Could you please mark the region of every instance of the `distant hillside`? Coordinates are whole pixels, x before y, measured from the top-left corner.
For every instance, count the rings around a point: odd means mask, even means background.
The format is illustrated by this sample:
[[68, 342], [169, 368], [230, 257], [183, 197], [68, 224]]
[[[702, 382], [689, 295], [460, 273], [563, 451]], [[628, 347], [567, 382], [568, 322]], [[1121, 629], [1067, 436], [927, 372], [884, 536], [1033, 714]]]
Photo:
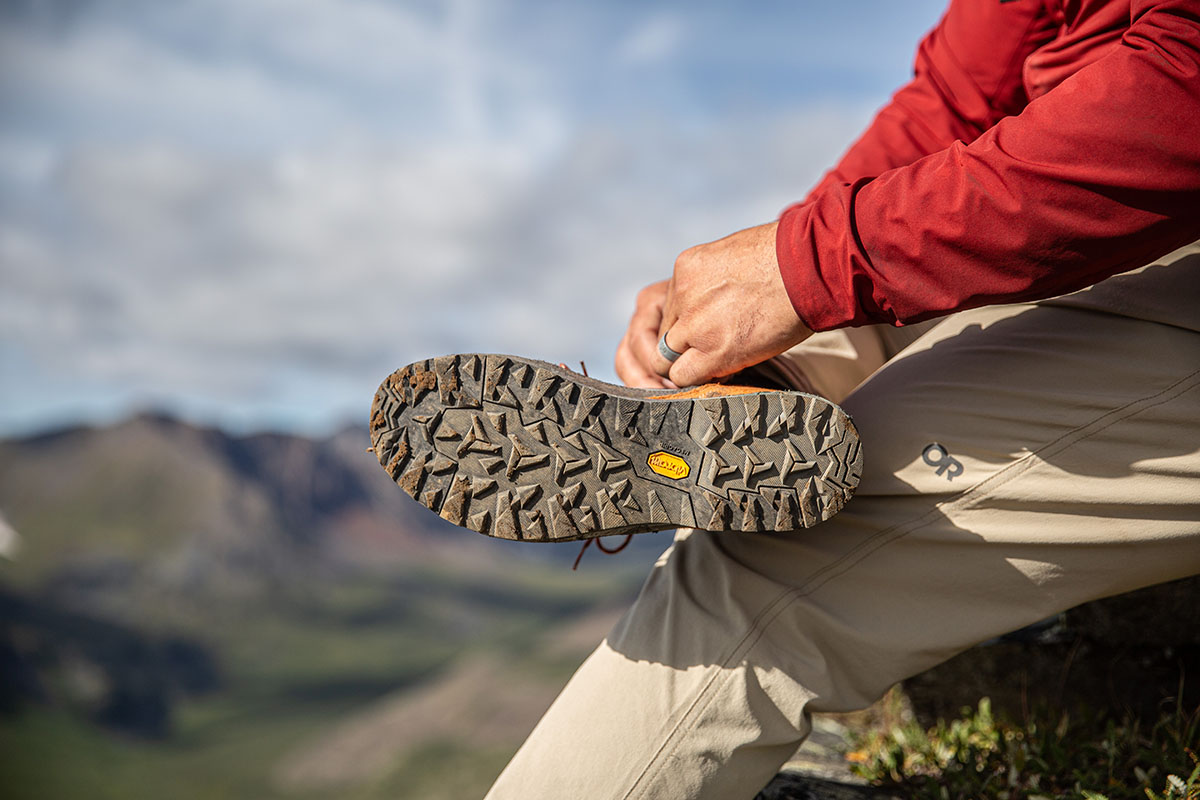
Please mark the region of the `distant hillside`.
[[[365, 428], [349, 428], [323, 440], [269, 433], [235, 437], [216, 429], [196, 427], [161, 415], [144, 414], [111, 428], [73, 428], [21, 439], [0, 440], [0, 510], [21, 536], [21, 579], [45, 578], [52, 571], [116, 561], [153, 565], [160, 578], [200, 584], [220, 573], [264, 580], [296, 568], [392, 568], [417, 562], [454, 566], [490, 564], [496, 558], [573, 560], [576, 545], [512, 545], [453, 527], [417, 504], [395, 486], [366, 449], [370, 443]], [[662, 550], [663, 537], [641, 537], [637, 545], [644, 552]]]
[[20, 558], [22, 579], [36, 579], [65, 568], [86, 570], [102, 563], [123, 562], [154, 570], [156, 579], [201, 585], [221, 578], [260, 581], [283, 576], [302, 566], [334, 568], [348, 561], [360, 565], [399, 558], [445, 557], [450, 545], [457, 550], [478, 548], [479, 542], [420, 509], [398, 490], [365, 451], [369, 443], [365, 431], [350, 429], [322, 441], [278, 434], [232, 437], [218, 430], [199, 428], [161, 416], [145, 415], [108, 429], [76, 428], [24, 439], [0, 442], [0, 508], [24, 540]]
[[[488, 783], [581, 658], [597, 643], [670, 536], [646, 535], [619, 556], [607, 558], [592, 550], [577, 573], [569, 570], [579, 545], [526, 545], [497, 541], [449, 525], [407, 498], [368, 455], [366, 430], [349, 429], [322, 440], [278, 434], [236, 436], [157, 415], [143, 415], [109, 428], [76, 428], [0, 442], [0, 511], [7, 520], [0, 564], [0, 779], [10, 797], [75, 796], [98, 784], [102, 795], [269, 797], [296, 789], [337, 793], [362, 781], [393, 797], [407, 797], [418, 785], [451, 786], [468, 795]], [[517, 690], [482, 708], [454, 689], [468, 676], [489, 677]], [[316, 759], [325, 741], [342, 748], [339, 760]], [[385, 742], [369, 735], [378, 725], [393, 734]], [[367, 732], [362, 754], [347, 746]], [[441, 719], [435, 726], [419, 721], [429, 713]], [[486, 683], [471, 696], [490, 697]]]

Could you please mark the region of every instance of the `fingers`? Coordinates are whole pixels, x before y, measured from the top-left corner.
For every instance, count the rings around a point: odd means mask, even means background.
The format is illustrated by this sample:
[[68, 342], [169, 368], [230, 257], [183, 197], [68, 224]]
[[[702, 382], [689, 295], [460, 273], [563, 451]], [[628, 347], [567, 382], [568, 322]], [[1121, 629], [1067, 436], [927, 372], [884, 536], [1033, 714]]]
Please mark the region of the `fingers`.
[[667, 370], [660, 370], [658, 363], [661, 359], [657, 346], [658, 339], [651, 329], [643, 329], [634, 336], [633, 350], [638, 358], [640, 367], [654, 376], [655, 386], [662, 386], [666, 388], [674, 388], [674, 384], [666, 377]]
[[[650, 355], [653, 371], [662, 376], [670, 376], [674, 362], [663, 356], [658, 349], [658, 343], [662, 337], [666, 338], [667, 347], [677, 353], [683, 353], [688, 349], [689, 345], [684, 327], [679, 324], [679, 316], [681, 304], [679, 294], [679, 276], [681, 268], [685, 267], [691, 257], [692, 250], [686, 250], [676, 258], [672, 277], [668, 283], [665, 299], [653, 351]], [[688, 386], [693, 384], [680, 384], [672, 378], [667, 379], [677, 386]]]
[[[660, 338], [655, 338], [654, 347], [651, 359], [651, 369], [662, 378], [670, 379], [670, 373], [674, 362], [666, 358], [659, 350], [658, 345]], [[666, 331], [667, 347], [676, 352], [681, 353], [687, 349], [686, 341], [679, 331]]]
[[678, 319], [678, 303], [677, 294], [675, 290], [675, 281], [674, 277], [669, 282], [665, 296], [660, 318], [656, 333], [656, 344], [657, 342], [657, 337], [676, 323]]
[[667, 281], [660, 281], [645, 288], [639, 293], [636, 306], [627, 330], [617, 350], [615, 365], [618, 374], [627, 385], [645, 388], [672, 388], [670, 382], [654, 370], [654, 359], [657, 353], [657, 342], [658, 328], [661, 321], [663, 304], [667, 291]]
[[659, 355], [655, 369], [668, 376], [669, 380], [678, 386], [686, 387], [700, 385], [710, 377], [704, 366], [714, 360], [702, 349], [698, 348], [688, 320], [677, 320], [675, 325], [667, 333], [667, 343], [670, 348], [681, 354], [675, 361], [671, 362]]
[[665, 372], [658, 372], [656, 367], [658, 358], [657, 345], [658, 329], [660, 317], [659, 313], [655, 313], [652, 320], [648, 316], [644, 325], [631, 326], [627, 336], [630, 354], [637, 362], [641, 369], [655, 376], [659, 386], [664, 379]]
[[671, 367], [669, 372], [670, 380], [680, 386], [695, 386], [714, 380], [717, 376], [718, 361], [708, 354], [696, 348], [688, 348]]
[[618, 349], [615, 360], [615, 367], [618, 375], [627, 386], [638, 388], [672, 388], [671, 384], [664, 378], [651, 370], [634, 355], [626, 337], [622, 342]]
[[673, 362], [658, 356], [655, 370], [663, 369], [671, 382], [680, 387], [697, 386], [731, 374], [727, 350], [720, 338], [705, 334], [715, 326], [710, 322], [698, 321], [690, 317], [677, 320], [667, 334], [668, 347], [682, 354]]

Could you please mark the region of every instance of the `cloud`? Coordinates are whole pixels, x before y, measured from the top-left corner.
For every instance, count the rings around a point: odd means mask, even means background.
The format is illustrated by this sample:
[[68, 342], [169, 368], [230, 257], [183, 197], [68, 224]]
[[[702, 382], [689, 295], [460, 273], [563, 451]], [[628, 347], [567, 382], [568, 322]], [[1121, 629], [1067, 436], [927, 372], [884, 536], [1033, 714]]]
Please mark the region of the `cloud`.
[[77, 136], [83, 132], [108, 139], [139, 138], [148, 135], [219, 143], [237, 136], [256, 144], [288, 138], [288, 130], [327, 129], [330, 120], [342, 117], [337, 100], [290, 82], [278, 81], [251, 64], [232, 62], [203, 63], [133, 32], [103, 23], [65, 39], [0, 28], [0, 91], [6, 108], [47, 125], [56, 136]]
[[[592, 372], [611, 377], [611, 358], [638, 287], [667, 275], [680, 249], [773, 217], [808, 188], [866, 120], [879, 97], [851, 93], [835, 102], [743, 107], [735, 114], [698, 116], [687, 91], [660, 96], [587, 95], [599, 65], [616, 57], [647, 71], [656, 63], [676, 81], [693, 20], [656, 10], [630, 30], [622, 17], [578, 20], [483, 2], [413, 7], [367, 0], [338, 3], [183, 1], [175, 3], [94, 4], [65, 19], [21, 18], [0, 27], [0, 99], [6, 110], [0, 132], [0, 429], [14, 430], [60, 418], [103, 415], [148, 401], [221, 423], [318, 427], [362, 415], [376, 384], [391, 369], [429, 355], [466, 350], [521, 353], [573, 363], [585, 358]], [[638, 81], [614, 84], [636, 93]]]
[[677, 52], [685, 37], [685, 21], [677, 14], [657, 14], [649, 18], [631, 30], [616, 46], [616, 62], [627, 66], [648, 64], [665, 60]]
[[[858, 110], [831, 112], [685, 140], [650, 128], [633, 132], [594, 131], [573, 140], [554, 161], [537, 164], [501, 148], [408, 151], [378, 147], [293, 152], [270, 159], [244, 160], [165, 148], [97, 149], [76, 153], [58, 166], [51, 188], [63, 202], [55, 216], [8, 223], [0, 231], [0, 278], [9, 289], [0, 300], [0, 336], [25, 343], [37, 361], [88, 383], [115, 383], [145, 395], [223, 398], [235, 403], [291, 386], [291, 375], [365, 394], [388, 370], [426, 355], [462, 349], [529, 353], [556, 360], [586, 359], [604, 374], [636, 288], [667, 275], [675, 254], [689, 244], [770, 218], [810, 182], [864, 115]], [[362, 403], [347, 394], [325, 415]]]
[[261, 152], [351, 137], [401, 136], [423, 143], [463, 136], [528, 135], [518, 122], [526, 116], [543, 126], [555, 102], [521, 53], [493, 30], [489, 3], [464, 0], [424, 9], [373, 0], [322, 2], [187, 0], [169, 4], [136, 0], [130, 3], [88, 5], [65, 21], [34, 16], [0, 27], [0, 99], [11, 118], [4, 124], [26, 130], [36, 126], [63, 142], [154, 140], [181, 141], [224, 150]]

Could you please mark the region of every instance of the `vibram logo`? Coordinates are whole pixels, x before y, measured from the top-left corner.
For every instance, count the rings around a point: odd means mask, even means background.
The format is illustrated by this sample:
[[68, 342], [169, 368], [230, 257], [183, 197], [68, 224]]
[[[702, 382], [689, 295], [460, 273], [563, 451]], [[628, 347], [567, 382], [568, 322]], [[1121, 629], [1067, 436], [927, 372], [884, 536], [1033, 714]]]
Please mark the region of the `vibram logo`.
[[647, 456], [647, 464], [651, 470], [660, 475], [675, 480], [679, 480], [687, 477], [690, 472], [690, 468], [686, 461], [675, 455], [662, 451], [657, 451]]

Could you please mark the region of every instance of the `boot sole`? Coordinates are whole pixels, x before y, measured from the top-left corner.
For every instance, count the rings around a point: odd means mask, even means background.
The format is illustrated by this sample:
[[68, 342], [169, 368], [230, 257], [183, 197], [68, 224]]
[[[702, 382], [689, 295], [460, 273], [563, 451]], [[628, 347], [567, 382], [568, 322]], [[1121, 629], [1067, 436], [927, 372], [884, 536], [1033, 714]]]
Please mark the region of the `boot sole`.
[[497, 538], [533, 541], [563, 541], [684, 527], [744, 531], [783, 531], [811, 527], [835, 515], [851, 496], [861, 476], [862, 450], [850, 416], [828, 400], [807, 393], [767, 391], [699, 399], [653, 399], [655, 392], [622, 388], [581, 376], [549, 363], [505, 355], [464, 354], [419, 361], [394, 372], [381, 384], [373, 403], [370, 426], [374, 453], [393, 480], [417, 501], [454, 524]]

